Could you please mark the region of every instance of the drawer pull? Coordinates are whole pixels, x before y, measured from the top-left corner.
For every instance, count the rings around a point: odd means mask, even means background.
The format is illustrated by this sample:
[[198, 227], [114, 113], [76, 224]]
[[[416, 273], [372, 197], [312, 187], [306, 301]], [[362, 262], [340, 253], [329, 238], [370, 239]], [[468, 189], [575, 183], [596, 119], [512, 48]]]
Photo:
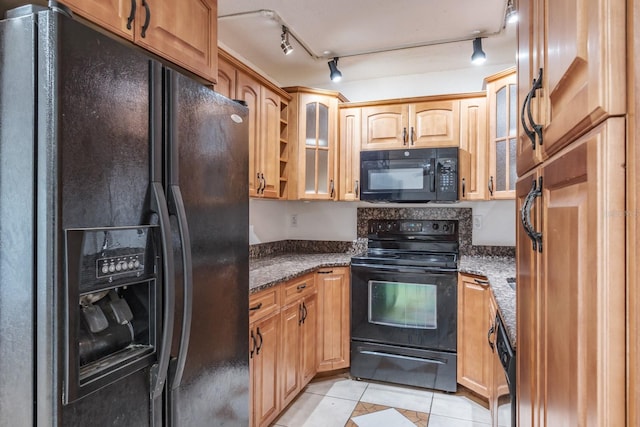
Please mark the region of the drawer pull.
[[476, 279], [474, 278], [475, 283], [477, 284], [485, 287], [489, 285], [489, 282], [485, 280]]
[[318, 271], [318, 274], [332, 274], [333, 272], [333, 270], [328, 270], [330, 271]]
[[261, 301], [259, 304], [258, 302], [258, 304], [254, 306], [249, 308], [249, 311], [252, 311], [259, 310], [262, 306], [263, 305]]
[[301, 284], [303, 285], [298, 285], [297, 288], [298, 291], [300, 291], [306, 288], [308, 286], [305, 284]]

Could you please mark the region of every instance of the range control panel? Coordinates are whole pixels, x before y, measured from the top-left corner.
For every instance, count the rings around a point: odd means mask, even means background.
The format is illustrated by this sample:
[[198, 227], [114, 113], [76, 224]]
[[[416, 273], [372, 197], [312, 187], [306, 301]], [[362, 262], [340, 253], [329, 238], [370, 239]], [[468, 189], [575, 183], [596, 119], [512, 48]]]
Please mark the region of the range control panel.
[[436, 235], [447, 236], [456, 234], [457, 220], [369, 220], [368, 225], [368, 235], [376, 235], [390, 233], [394, 234], [409, 235], [413, 234], [424, 235]]

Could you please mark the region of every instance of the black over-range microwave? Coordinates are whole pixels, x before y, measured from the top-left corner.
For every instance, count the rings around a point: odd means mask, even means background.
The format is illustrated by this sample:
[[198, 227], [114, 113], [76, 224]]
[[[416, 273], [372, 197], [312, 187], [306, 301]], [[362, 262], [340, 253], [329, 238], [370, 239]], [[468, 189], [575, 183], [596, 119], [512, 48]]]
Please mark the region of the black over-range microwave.
[[364, 201], [410, 202], [453, 201], [458, 200], [458, 147], [448, 147], [446, 148], [435, 148], [388, 150], [362, 151], [360, 166], [361, 190], [360, 199]]

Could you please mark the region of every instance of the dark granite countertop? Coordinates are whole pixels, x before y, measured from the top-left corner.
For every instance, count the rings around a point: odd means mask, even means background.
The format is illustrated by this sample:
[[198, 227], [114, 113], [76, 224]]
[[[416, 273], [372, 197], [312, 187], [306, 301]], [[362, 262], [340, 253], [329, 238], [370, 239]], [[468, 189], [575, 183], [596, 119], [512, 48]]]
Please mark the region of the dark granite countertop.
[[249, 284], [250, 294], [254, 293], [280, 283], [303, 275], [319, 268], [343, 266], [349, 266], [352, 254], [344, 253], [316, 253], [314, 254], [286, 254], [254, 259], [250, 259], [249, 276]]
[[459, 272], [487, 277], [503, 321], [506, 327], [511, 344], [515, 349], [516, 345], [516, 291], [509, 286], [507, 278], [516, 278], [516, 272], [515, 259], [510, 257], [461, 256], [459, 262]]

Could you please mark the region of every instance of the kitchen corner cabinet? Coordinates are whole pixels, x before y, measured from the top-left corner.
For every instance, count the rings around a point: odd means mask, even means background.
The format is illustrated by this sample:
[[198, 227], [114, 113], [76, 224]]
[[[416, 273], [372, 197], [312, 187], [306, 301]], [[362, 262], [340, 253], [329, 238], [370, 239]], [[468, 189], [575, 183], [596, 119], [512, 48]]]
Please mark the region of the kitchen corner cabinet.
[[460, 136], [459, 167], [460, 183], [459, 194], [460, 200], [485, 200], [487, 191], [487, 134], [486, 95], [460, 99]]
[[522, 111], [531, 111], [531, 121], [528, 116], [521, 125], [529, 131], [521, 133], [518, 143], [518, 174], [523, 174], [608, 117], [626, 114], [626, 2], [622, 0], [585, 0], [566, 2], [555, 2], [539, 0], [519, 0], [518, 62], [519, 102]]
[[214, 83], [217, 77], [217, 0], [190, 0], [170, 1], [137, 0], [125, 1], [74, 0], [65, 0], [64, 4], [70, 7], [73, 12], [117, 35], [131, 41], [144, 48]]
[[518, 376], [517, 389], [519, 426], [582, 426], [625, 425], [625, 376], [626, 370], [625, 293], [625, 119], [610, 118], [519, 179], [517, 184], [518, 204], [524, 212], [524, 222], [518, 225], [516, 250], [518, 291], [517, 296]]
[[356, 107], [350, 108], [341, 108], [339, 115], [339, 186], [338, 199], [342, 201], [355, 201], [359, 200], [360, 194], [360, 157], [361, 135], [361, 109]]
[[337, 175], [336, 171], [338, 132], [337, 126], [339, 93], [335, 92], [299, 87], [289, 87], [284, 89], [291, 94], [292, 99], [289, 105], [289, 146], [290, 160], [296, 163], [296, 174], [295, 180], [289, 175], [290, 186], [289, 199], [312, 200], [335, 200], [337, 196]]
[[267, 426], [276, 418], [281, 409], [278, 386], [278, 379], [280, 344], [280, 308], [279, 304], [280, 295], [279, 288], [275, 287], [250, 296], [249, 303], [249, 346], [250, 352], [249, 357], [250, 379], [250, 426], [262, 427]]
[[245, 102], [249, 110], [249, 196], [257, 198], [287, 199], [289, 164], [288, 132], [289, 96], [286, 92], [274, 86], [227, 53], [220, 50], [218, 74], [218, 82], [215, 86], [215, 90], [231, 99], [237, 99]]
[[489, 313], [492, 319], [491, 326], [489, 330], [489, 340], [492, 346], [486, 345], [489, 349], [490, 359], [488, 360], [490, 367], [490, 375], [491, 379], [489, 391], [489, 404], [492, 422], [492, 427], [504, 427], [503, 420], [507, 414], [497, 415], [506, 405], [509, 409], [509, 414], [511, 409], [510, 405], [511, 399], [508, 382], [507, 381], [504, 368], [501, 362], [499, 353], [496, 343], [496, 335], [498, 332], [498, 326], [496, 322], [496, 317], [498, 314], [497, 304], [492, 294], [489, 297]]
[[489, 114], [489, 158], [487, 187], [489, 199], [515, 199], [515, 184], [517, 179], [516, 166], [517, 138], [517, 85], [515, 68], [511, 68], [502, 72], [486, 78], [486, 83]]
[[314, 274], [312, 273], [286, 283], [282, 289], [284, 302], [281, 316], [282, 328], [281, 360], [282, 364], [280, 368], [281, 394], [281, 407], [285, 408], [310, 380], [315, 375], [317, 367], [316, 350], [316, 333], [318, 313], [317, 294]]
[[459, 100], [435, 99], [409, 103], [405, 102], [370, 106], [362, 108], [362, 139], [361, 150], [367, 150], [413, 148], [440, 147], [459, 146], [459, 129], [460, 105]]
[[316, 274], [318, 293], [318, 331], [317, 348], [318, 372], [328, 371], [350, 367], [350, 267], [335, 267], [320, 269]]
[[491, 292], [487, 278], [464, 274], [459, 274], [458, 289], [458, 322], [457, 345], [458, 351], [457, 382], [488, 400], [491, 395], [493, 372], [494, 356], [487, 342], [487, 331], [492, 327], [495, 317], [495, 308], [493, 311], [490, 306]]

